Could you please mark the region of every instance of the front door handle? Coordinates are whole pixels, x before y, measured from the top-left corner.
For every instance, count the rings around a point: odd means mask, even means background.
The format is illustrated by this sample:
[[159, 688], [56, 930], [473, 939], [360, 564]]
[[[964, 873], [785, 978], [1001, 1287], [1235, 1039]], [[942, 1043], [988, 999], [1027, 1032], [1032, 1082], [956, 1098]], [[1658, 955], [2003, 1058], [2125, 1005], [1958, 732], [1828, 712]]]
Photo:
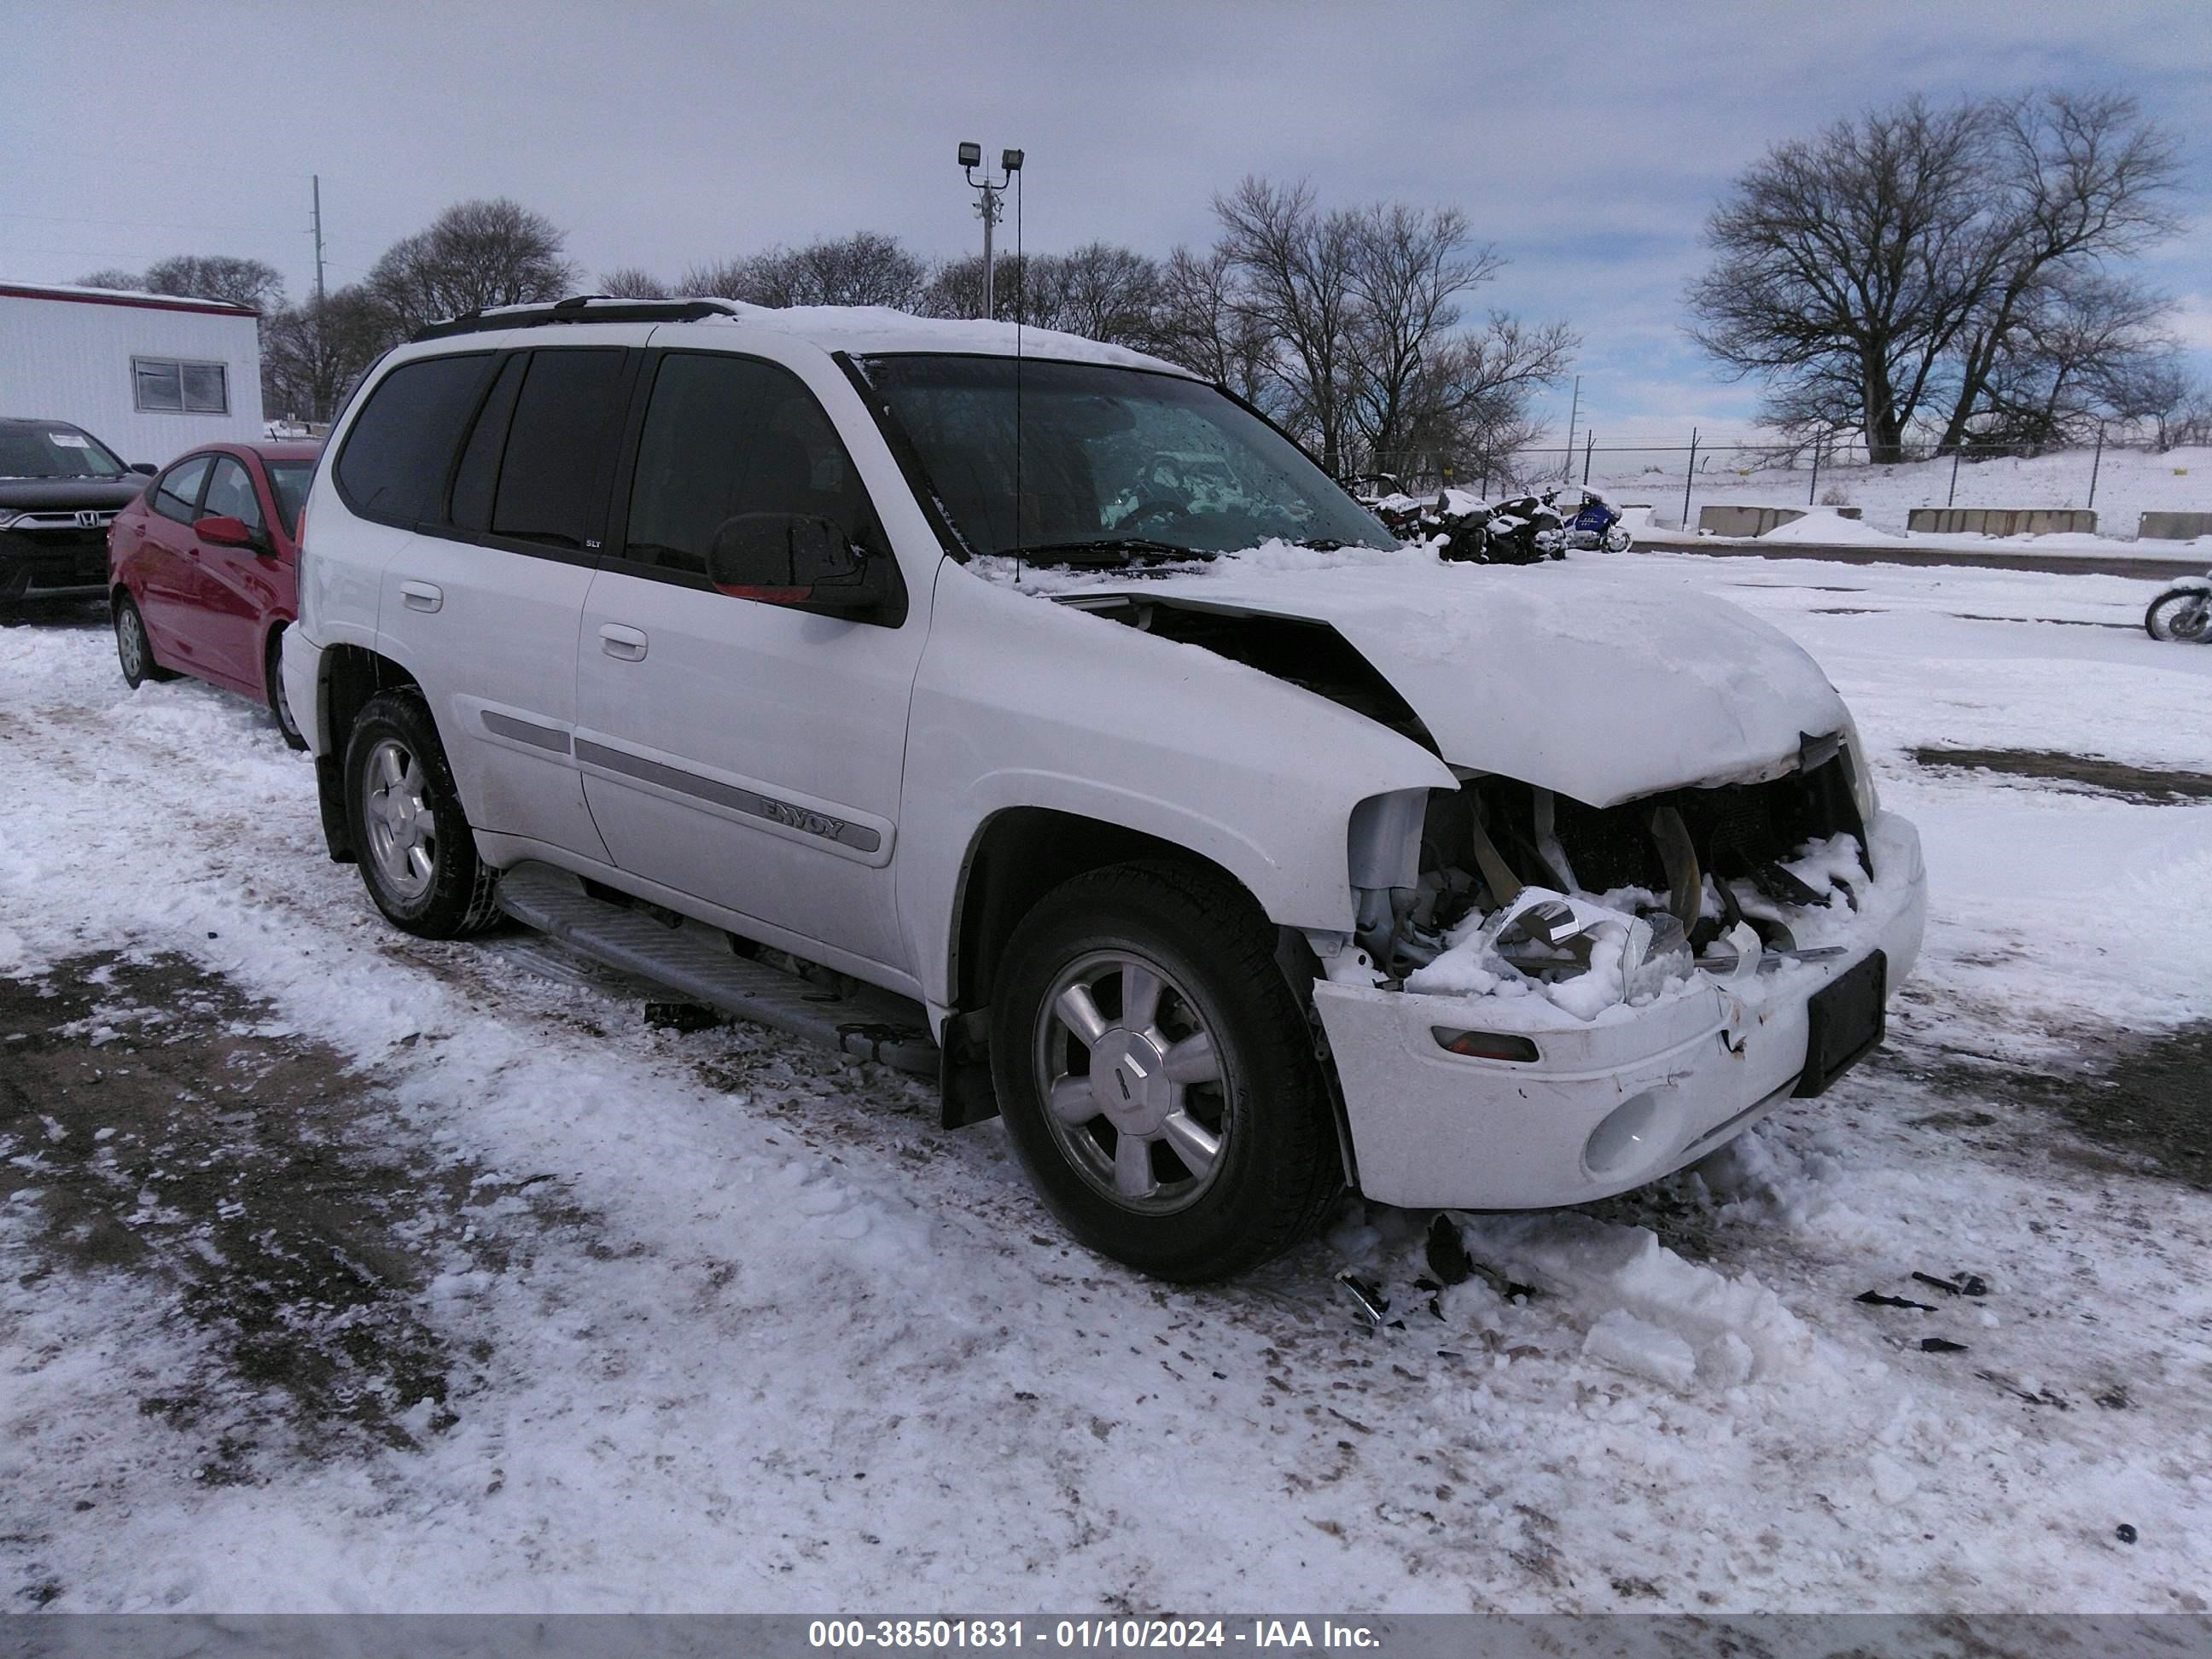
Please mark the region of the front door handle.
[[427, 613], [438, 611], [442, 606], [442, 590], [435, 585], [417, 580], [404, 580], [400, 588], [404, 605], [408, 608]]
[[643, 631], [623, 625], [609, 623], [601, 625], [599, 631], [604, 653], [623, 660], [633, 661], [643, 659], [647, 653], [648, 637]]

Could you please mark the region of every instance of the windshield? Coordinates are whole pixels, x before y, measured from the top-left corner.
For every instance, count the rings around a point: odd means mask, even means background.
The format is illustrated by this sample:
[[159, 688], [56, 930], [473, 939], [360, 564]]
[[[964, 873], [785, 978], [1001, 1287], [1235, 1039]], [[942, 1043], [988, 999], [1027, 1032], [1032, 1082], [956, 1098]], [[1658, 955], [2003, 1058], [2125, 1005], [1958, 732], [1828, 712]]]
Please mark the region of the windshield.
[[60, 425], [0, 425], [0, 477], [121, 477], [128, 471], [120, 461], [87, 434]]
[[296, 538], [299, 517], [313, 479], [315, 463], [311, 460], [268, 461], [265, 465], [271, 489], [287, 533]]
[[[908, 435], [934, 492], [973, 551], [1083, 564], [1237, 551], [1272, 538], [1327, 546], [1395, 547], [1392, 536], [1277, 431], [1211, 386], [1177, 376], [1106, 366], [1035, 360], [1020, 361], [1019, 488], [1017, 491], [1016, 359], [982, 356], [903, 356], [871, 358], [863, 367]], [[1018, 495], [1023, 505], [1018, 532], [1013, 505]]]

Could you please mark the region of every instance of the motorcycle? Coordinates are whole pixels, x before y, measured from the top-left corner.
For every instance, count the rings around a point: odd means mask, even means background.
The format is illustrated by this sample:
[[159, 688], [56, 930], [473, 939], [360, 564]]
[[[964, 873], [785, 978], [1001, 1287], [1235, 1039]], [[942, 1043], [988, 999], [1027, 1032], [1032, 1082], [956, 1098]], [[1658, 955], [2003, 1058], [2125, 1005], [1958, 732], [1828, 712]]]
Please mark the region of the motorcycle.
[[1554, 502], [1557, 490], [1547, 490], [1539, 495], [1525, 494], [1499, 501], [1492, 507], [1486, 527], [1484, 562], [1523, 564], [1565, 557], [1567, 535]]
[[2212, 572], [2204, 577], [2183, 578], [2152, 601], [2145, 613], [2145, 629], [2154, 640], [2212, 643]]
[[1622, 522], [1622, 514], [1599, 493], [1583, 486], [1583, 504], [1565, 526], [1565, 545], [1573, 550], [1620, 552], [1630, 550], [1632, 536]]

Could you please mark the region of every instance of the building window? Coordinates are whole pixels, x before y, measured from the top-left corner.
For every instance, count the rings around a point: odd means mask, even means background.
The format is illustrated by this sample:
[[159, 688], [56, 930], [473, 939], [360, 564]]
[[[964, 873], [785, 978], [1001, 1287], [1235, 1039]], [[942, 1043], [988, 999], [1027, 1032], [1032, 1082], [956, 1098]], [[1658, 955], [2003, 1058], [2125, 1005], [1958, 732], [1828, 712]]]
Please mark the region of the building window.
[[229, 414], [226, 367], [224, 363], [134, 357], [132, 361], [136, 407], [142, 411]]

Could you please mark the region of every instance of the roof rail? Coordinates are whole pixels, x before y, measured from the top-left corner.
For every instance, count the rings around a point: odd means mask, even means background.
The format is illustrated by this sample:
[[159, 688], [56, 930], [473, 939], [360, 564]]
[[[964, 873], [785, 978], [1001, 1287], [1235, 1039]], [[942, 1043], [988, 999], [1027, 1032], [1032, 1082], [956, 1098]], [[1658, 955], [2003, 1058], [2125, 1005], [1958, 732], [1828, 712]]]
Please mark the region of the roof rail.
[[475, 311], [422, 327], [410, 337], [410, 343], [462, 334], [565, 323], [622, 323], [692, 321], [714, 315], [738, 316], [738, 307], [728, 301], [707, 298], [626, 301], [593, 295], [571, 296], [549, 305], [526, 305]]

